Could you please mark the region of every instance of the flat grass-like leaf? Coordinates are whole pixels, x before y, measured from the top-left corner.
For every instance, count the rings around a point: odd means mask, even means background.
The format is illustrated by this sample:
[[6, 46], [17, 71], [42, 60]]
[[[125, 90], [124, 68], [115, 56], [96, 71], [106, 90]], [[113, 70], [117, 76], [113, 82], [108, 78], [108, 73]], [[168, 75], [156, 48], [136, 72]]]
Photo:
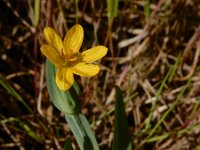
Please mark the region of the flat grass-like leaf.
[[12, 88], [12, 87], [1, 75], [0, 78], [0, 85], [10, 94], [15, 98], [22, 103], [27, 110], [32, 113], [32, 110], [31, 109], [21, 96], [16, 92], [14, 88]]
[[41, 4], [40, 0], [35, 0], [34, 7], [34, 26], [37, 26], [39, 21], [40, 15], [40, 2]]
[[116, 92], [115, 109], [115, 115], [114, 132], [114, 140], [113, 149], [116, 150], [132, 150], [131, 136], [130, 135], [129, 127], [127, 119], [126, 120], [125, 108], [122, 95], [120, 88], [116, 86], [115, 90]]
[[23, 133], [26, 133], [29, 137], [33, 139], [39, 143], [43, 143], [44, 139], [35, 132], [28, 124], [17, 118], [11, 117], [7, 119], [6, 119], [0, 123], [2, 124], [6, 124], [8, 122], [14, 122], [18, 123], [18, 124], [20, 128], [19, 129], [16, 125], [15, 130], [23, 131]]
[[156, 95], [156, 99], [153, 102], [151, 107], [150, 112], [147, 118], [146, 119], [145, 131], [146, 131], [151, 128], [151, 122], [153, 114], [154, 110], [155, 112], [157, 102], [160, 96], [166, 85], [167, 81], [170, 82], [172, 82], [172, 80], [174, 76], [175, 72], [177, 68], [177, 66], [180, 61], [180, 53], [179, 56], [177, 58], [175, 63], [170, 69], [166, 75], [161, 83], [160, 87], [159, 88]]
[[162, 114], [161, 118], [159, 118], [158, 122], [156, 124], [149, 132], [147, 138], [142, 141], [139, 146], [140, 147], [146, 143], [157, 130], [161, 124], [166, 118], [172, 110], [173, 110], [180, 100], [188, 87], [190, 85], [191, 81], [192, 80], [188, 80], [186, 84], [184, 85], [182, 89], [178, 95], [176, 99], [169, 107], [164, 114]]
[[18, 121], [18, 122], [22, 129], [23, 127], [24, 130], [28, 135], [30, 137], [36, 141], [40, 143], [44, 142], [43, 141], [43, 139], [35, 132], [33, 131], [35, 130], [33, 130], [25, 123], [19, 120]]
[[81, 150], [99, 150], [99, 148], [95, 137], [94, 136], [94, 135], [87, 120], [83, 114], [79, 114], [73, 115], [65, 114], [65, 116], [66, 120], [72, 131], [76, 139]]
[[70, 140], [67, 140], [64, 147], [64, 150], [73, 150], [72, 144]]
[[149, 0], [145, 0], [144, 12], [145, 14], [146, 20], [148, 20], [150, 15], [150, 4]]
[[80, 91], [78, 86], [76, 83], [67, 91], [63, 91], [59, 90], [57, 86], [55, 80], [56, 68], [47, 58], [46, 65], [46, 79], [48, 91], [52, 102], [56, 107], [58, 109], [62, 112], [70, 114], [76, 114], [80, 113], [80, 101], [78, 97], [78, 95]]
[[107, 0], [107, 15], [109, 19], [112, 19], [117, 16], [119, 1], [120, 0]]
[[151, 122], [153, 115], [153, 113], [156, 107], [157, 102], [160, 96], [166, 85], [167, 81], [172, 73], [174, 69], [174, 67], [173, 68], [172, 66], [166, 75], [161, 83], [161, 84], [156, 94], [156, 98], [153, 102], [151, 107], [150, 112], [147, 118], [146, 119], [145, 123], [146, 123], [145, 127], [145, 131], [146, 131], [151, 128]]

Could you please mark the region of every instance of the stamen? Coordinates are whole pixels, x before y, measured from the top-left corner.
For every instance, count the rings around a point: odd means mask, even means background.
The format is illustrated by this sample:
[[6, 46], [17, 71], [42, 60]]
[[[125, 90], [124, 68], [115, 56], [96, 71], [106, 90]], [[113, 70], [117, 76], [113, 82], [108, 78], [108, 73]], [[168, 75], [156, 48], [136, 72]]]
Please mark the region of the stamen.
[[73, 50], [69, 50], [70, 55], [69, 53], [68, 55], [66, 54], [65, 56], [64, 51], [64, 50], [62, 47], [61, 51], [61, 55], [65, 58], [70, 61], [76, 61], [77, 59], [77, 55], [75, 54], [73, 54]]
[[77, 59], [77, 55], [72, 55], [69, 59], [69, 61], [76, 61]]
[[63, 47], [61, 50], [62, 57], [63, 56], [64, 57], [65, 56], [63, 51]]
[[67, 57], [69, 56], [64, 54], [64, 49], [62, 47], [61, 51], [61, 55], [65, 58], [69, 58]]

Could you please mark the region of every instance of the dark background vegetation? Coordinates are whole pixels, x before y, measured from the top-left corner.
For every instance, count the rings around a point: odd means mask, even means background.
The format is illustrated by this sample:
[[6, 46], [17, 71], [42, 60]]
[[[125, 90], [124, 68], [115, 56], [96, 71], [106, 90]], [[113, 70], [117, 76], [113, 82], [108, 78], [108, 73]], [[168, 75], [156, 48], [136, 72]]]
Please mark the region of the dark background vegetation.
[[[27, 149], [63, 149], [66, 139], [72, 140], [74, 149], [78, 149], [76, 142], [62, 114], [51, 104], [46, 86], [44, 68], [45, 57], [40, 52], [40, 45], [45, 42], [42, 34], [44, 27], [51, 26], [63, 37], [68, 29], [78, 22], [83, 26], [85, 33], [84, 42], [81, 51], [97, 45], [106, 45], [109, 49], [108, 55], [101, 60], [101, 73], [93, 78], [85, 78], [75, 77], [82, 91], [80, 98], [82, 102], [82, 110], [88, 119], [96, 136], [101, 149], [112, 149], [114, 116], [113, 111], [109, 113], [114, 106], [114, 86], [119, 84], [126, 102], [126, 112], [131, 132], [134, 149], [145, 149], [193, 150], [200, 148], [200, 64], [199, 60], [200, 48], [200, 0], [119, 0], [118, 14], [112, 21], [107, 15], [107, 1], [89, 0], [40, 0], [39, 23], [33, 13], [39, 9], [34, 10], [34, 1], [18, 0], [0, 0], [0, 6], [0, 149], [22, 150]], [[150, 115], [151, 121], [147, 122]], [[155, 107], [152, 107], [156, 99]]]

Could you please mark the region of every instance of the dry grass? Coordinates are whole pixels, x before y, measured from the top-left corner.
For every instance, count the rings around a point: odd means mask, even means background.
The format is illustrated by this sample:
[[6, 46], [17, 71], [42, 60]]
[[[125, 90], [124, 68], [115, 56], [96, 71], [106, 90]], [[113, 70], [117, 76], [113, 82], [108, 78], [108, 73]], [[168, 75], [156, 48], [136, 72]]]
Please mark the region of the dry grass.
[[[145, 5], [144, 0], [133, 1], [129, 0], [123, 1], [119, 1], [118, 15], [113, 20], [112, 24], [108, 23], [106, 1], [84, 0], [79, 0], [76, 4], [74, 0], [46, 1], [41, 1], [40, 18], [39, 23], [35, 26], [34, 7], [34, 2], [22, 0], [15, 1], [7, 0], [0, 1], [0, 18], [0, 62], [1, 77], [0, 100], [0, 118], [1, 122], [0, 135], [0, 149], [62, 149], [67, 138], [73, 141], [73, 146], [78, 147], [65, 121], [63, 114], [53, 107], [49, 99], [44, 76], [44, 58], [41, 54], [39, 49], [44, 40], [42, 33], [43, 28], [48, 25], [54, 28], [63, 36], [68, 28], [76, 23], [80, 23], [84, 27], [85, 33], [84, 43], [81, 50], [100, 44], [106, 45], [110, 50], [107, 56], [101, 60], [102, 70], [98, 76], [89, 79], [76, 77], [82, 91], [81, 99], [83, 106], [82, 110], [90, 122], [95, 133], [101, 149], [111, 149], [113, 137], [113, 125], [114, 117], [113, 113], [114, 101], [114, 86], [119, 85], [123, 92], [126, 103], [126, 111], [133, 141], [134, 149], [183, 150], [191, 150], [199, 149], [200, 145], [200, 106], [200, 64], [199, 60], [200, 48], [200, 4], [198, 0], [166, 0], [150, 1], [150, 14], [144, 11]], [[27, 107], [20, 101], [24, 101], [28, 105]], [[27, 110], [28, 106], [32, 111]]]

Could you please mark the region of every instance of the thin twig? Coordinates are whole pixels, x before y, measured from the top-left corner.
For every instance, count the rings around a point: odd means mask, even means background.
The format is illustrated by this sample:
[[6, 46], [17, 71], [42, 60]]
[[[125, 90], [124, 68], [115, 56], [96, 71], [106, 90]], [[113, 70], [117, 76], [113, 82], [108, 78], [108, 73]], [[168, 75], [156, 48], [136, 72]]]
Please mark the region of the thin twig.
[[44, 115], [41, 108], [42, 95], [43, 91], [44, 76], [44, 64], [42, 64], [41, 68], [41, 72], [39, 86], [39, 93], [37, 101], [37, 110], [39, 114], [43, 117], [44, 117]]
[[[184, 81], [189, 79], [193, 74], [197, 65], [200, 53], [200, 39], [197, 43], [197, 46], [196, 51], [194, 55], [194, 60], [191, 68], [188, 74], [185, 76], [179, 78], [175, 78], [176, 81]], [[186, 52], [187, 54], [188, 52], [187, 53], [188, 49], [190, 49], [192, 45], [191, 44], [189, 41], [190, 48], [188, 48], [186, 46], [186, 48], [183, 55], [183, 61], [186, 56]], [[200, 25], [198, 30], [199, 32], [200, 30]], [[199, 33], [198, 35], [200, 35]]]

